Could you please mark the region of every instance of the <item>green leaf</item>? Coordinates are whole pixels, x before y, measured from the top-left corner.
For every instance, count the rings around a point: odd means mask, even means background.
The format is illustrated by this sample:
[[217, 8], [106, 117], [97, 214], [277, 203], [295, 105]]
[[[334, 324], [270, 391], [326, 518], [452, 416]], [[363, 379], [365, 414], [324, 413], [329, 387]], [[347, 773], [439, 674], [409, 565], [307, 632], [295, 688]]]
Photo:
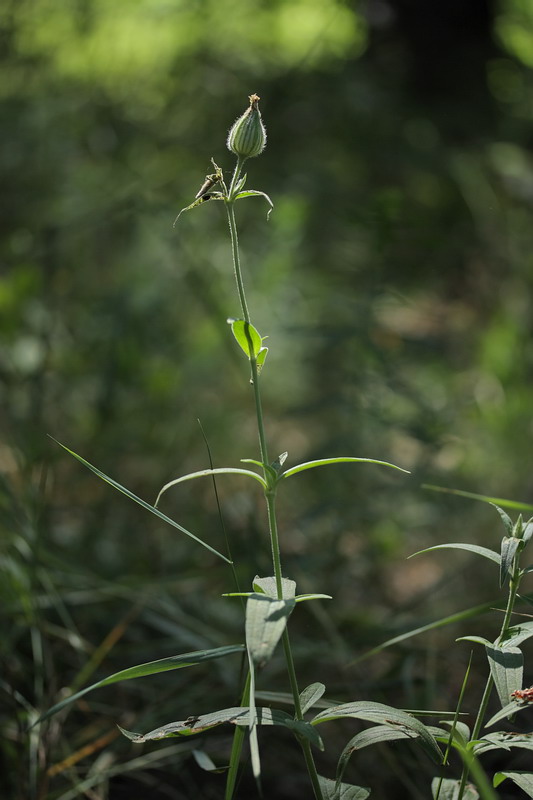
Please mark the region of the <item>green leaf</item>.
[[325, 594], [310, 593], [312, 594], [305, 594], [299, 595], [295, 597], [295, 603], [303, 602], [308, 600], [321, 599], [334, 599], [330, 596]]
[[[230, 324], [234, 337], [246, 356], [250, 359], [257, 359], [259, 353], [262, 348], [262, 338], [258, 332], [252, 324], [240, 319], [228, 319], [228, 324]], [[249, 338], [246, 336], [248, 331]]]
[[486, 649], [490, 669], [499, 698], [502, 707], [506, 706], [510, 700], [512, 692], [522, 687], [523, 677], [523, 654], [518, 648], [505, 646], [505, 648], [495, 647], [487, 644]]
[[434, 546], [418, 551], [410, 556], [409, 558], [425, 553], [441, 549], [457, 549], [469, 551], [484, 557], [495, 562], [495, 563], [500, 564], [500, 556], [494, 551], [487, 548], [466, 543], [447, 543]]
[[530, 519], [525, 525], [522, 535], [522, 539], [525, 543], [529, 542], [533, 535], [533, 519]]
[[483, 637], [478, 636], [474, 635], [467, 635], [465, 636], [459, 637], [455, 640], [458, 642], [461, 641], [468, 641], [480, 644], [484, 646], [490, 646], [493, 644], [489, 640]]
[[277, 473], [275, 469], [271, 465], [265, 464], [261, 462], [254, 459], [244, 458], [239, 460], [243, 463], [251, 463], [256, 465], [262, 468], [268, 473], [271, 478], [274, 483], [277, 478]]
[[254, 665], [260, 668], [266, 664], [272, 655], [277, 644], [283, 633], [289, 616], [295, 605], [294, 598], [279, 600], [264, 594], [254, 593], [247, 599], [246, 610], [246, 619], [245, 624], [247, 648]]
[[247, 174], [246, 174], [240, 178], [235, 187], [235, 192], [238, 192], [242, 190], [246, 182], [247, 178]]
[[504, 731], [498, 731], [484, 735], [474, 749], [477, 754], [485, 752], [494, 749], [498, 749], [509, 750], [514, 747], [521, 749], [533, 750], [533, 733], [519, 733]]
[[436, 763], [441, 763], [442, 755], [437, 743], [424, 724], [404, 711], [379, 703], [367, 701], [360, 701], [338, 705], [319, 713], [310, 723], [314, 725], [341, 718], [350, 718], [361, 719], [373, 722], [406, 732], [408, 736], [413, 731], [420, 739], [421, 743], [426, 751]]
[[[185, 720], [168, 723], [145, 734], [141, 734], [123, 731], [126, 736], [136, 743], [142, 743], [147, 741], [179, 736], [189, 736], [206, 731], [222, 724], [228, 723], [242, 727], [249, 727], [250, 711], [249, 707], [233, 707], [197, 716], [190, 716]], [[304, 736], [322, 749], [322, 745], [320, 737], [310, 724], [295, 720], [285, 712], [277, 709], [258, 707], [256, 711], [258, 725], [282, 726], [287, 728], [299, 735]]]
[[500, 516], [506, 530], [509, 536], [512, 536], [513, 532], [513, 523], [511, 519], [507, 513], [499, 506], [495, 503], [490, 503], [498, 512]]
[[269, 348], [265, 346], [262, 346], [257, 355], [256, 361], [258, 372], [258, 374], [261, 374], [262, 369], [265, 363], [269, 350]]
[[395, 465], [391, 463], [368, 458], [342, 457], [331, 458], [321, 459], [303, 463], [289, 469], [280, 475], [280, 480], [291, 476], [305, 470], [328, 465], [342, 463], [370, 463], [393, 468], [410, 475], [409, 471]]
[[352, 754], [356, 751], [372, 745], [384, 742], [396, 740], [416, 738], [418, 734], [412, 731], [403, 730], [381, 725], [377, 725], [362, 731], [349, 740], [342, 752], [339, 758], [337, 768], [337, 783], [341, 782], [345, 771]]
[[323, 695], [325, 691], [325, 685], [321, 683], [317, 682], [306, 687], [300, 694], [300, 701], [302, 714], [305, 714]]
[[498, 645], [504, 645], [506, 648], [517, 647], [525, 641], [533, 636], [533, 621], [529, 621], [512, 626], [507, 630], [507, 634], [504, 640], [498, 640]]
[[527, 772], [512, 772], [506, 771], [504, 772], [499, 772], [494, 775], [493, 782], [495, 787], [497, 787], [506, 779], [510, 779], [521, 789], [526, 793], [528, 797], [533, 798], [533, 773]]
[[[272, 598], [278, 599], [278, 594], [276, 580], [275, 576], [270, 576], [263, 578], [256, 575], [253, 581], [253, 588], [255, 592], [263, 593]], [[296, 583], [293, 580], [285, 578], [281, 578], [282, 590], [283, 599], [289, 600], [295, 598]]]
[[[460, 780], [441, 778], [436, 777], [432, 781], [431, 788], [433, 800], [448, 800], [456, 800], [459, 796]], [[463, 800], [479, 800], [479, 795], [473, 784], [469, 783], [466, 787], [465, 791], [463, 795]]]
[[157, 507], [162, 496], [167, 490], [181, 483], [198, 478], [211, 476], [221, 474], [233, 474], [242, 475], [253, 478], [259, 482], [266, 489], [267, 485], [264, 479], [259, 474], [252, 471], [239, 468], [216, 468], [214, 469], [207, 469], [184, 475], [165, 484], [158, 494], [154, 507]]
[[267, 220], [274, 207], [272, 202], [269, 196], [265, 193], [261, 191], [255, 190], [247, 190], [239, 192], [235, 197], [235, 200], [242, 199], [253, 196], [261, 196], [266, 200], [270, 207], [267, 213]]
[[508, 577], [512, 576], [514, 565], [514, 560], [519, 547], [523, 544], [520, 539], [513, 537], [503, 537], [501, 547], [500, 581], [500, 588], [503, 587]]
[[83, 458], [55, 439], [50, 436], [50, 438], [100, 478], [117, 490], [152, 513], [159, 518], [179, 530], [228, 563], [233, 563], [228, 558], [186, 529], [151, 505], [146, 502], [98, 469]]
[[243, 651], [245, 645], [239, 644], [207, 650], [196, 651], [169, 657], [127, 668], [111, 675], [89, 686], [62, 700], [43, 714], [37, 722], [41, 722], [93, 690], [112, 684], [128, 680], [192, 666], [208, 661]]
[[343, 783], [338, 786], [335, 781], [323, 777], [319, 775], [318, 777], [320, 786], [324, 800], [366, 800], [370, 794], [370, 789], [364, 787], [360, 787]]
[[526, 703], [522, 703], [514, 699], [500, 710], [493, 715], [486, 724], [485, 727], [490, 727], [500, 720], [527, 709], [531, 710], [531, 705]]
[[454, 494], [455, 495], [478, 500], [494, 505], [497, 504], [500, 506], [518, 510], [528, 510], [533, 511], [533, 505], [515, 501], [487, 496], [455, 489], [451, 489], [434, 485], [427, 484], [423, 484], [421, 488], [444, 493]]

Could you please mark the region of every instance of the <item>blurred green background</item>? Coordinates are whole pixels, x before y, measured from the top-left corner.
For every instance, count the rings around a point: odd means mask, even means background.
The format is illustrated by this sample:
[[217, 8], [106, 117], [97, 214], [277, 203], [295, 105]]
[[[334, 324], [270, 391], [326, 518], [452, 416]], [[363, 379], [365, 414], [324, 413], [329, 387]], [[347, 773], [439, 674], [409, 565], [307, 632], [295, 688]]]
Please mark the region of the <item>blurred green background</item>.
[[[533, 246], [533, 2], [529, 0], [450, 0], [439, 5], [418, 0], [4, 0], [0, 13], [0, 266], [1, 528], [2, 542], [2, 771], [8, 782], [5, 798], [220, 798], [224, 778], [201, 773], [189, 754], [196, 741], [137, 747], [115, 735], [115, 722], [136, 731], [238, 703], [240, 661], [233, 659], [102, 690], [28, 737], [26, 724], [71, 686], [82, 685], [134, 663], [243, 640], [239, 601], [219, 598], [234, 585], [227, 566], [99, 481], [46, 437], [52, 435], [150, 502], [172, 477], [209, 466], [200, 420], [217, 467], [259, 457], [247, 368], [225, 322], [238, 313], [224, 209], [209, 203], [171, 225], [179, 209], [191, 202], [214, 158], [227, 171], [234, 163], [224, 144], [228, 128], [257, 91], [269, 137], [265, 154], [248, 164], [248, 186], [268, 192], [276, 207], [268, 223], [263, 203], [255, 199], [237, 206], [241, 246], [253, 320], [271, 349], [262, 380], [270, 453], [289, 451], [289, 464], [338, 454], [392, 460], [413, 472], [409, 477], [364, 464], [304, 472], [282, 488], [280, 520], [285, 573], [297, 581], [299, 590], [332, 593], [334, 600], [301, 606], [291, 623], [301, 685], [322, 679], [331, 698], [380, 700], [411, 708], [453, 708], [470, 650], [451, 644], [461, 630], [449, 627], [411, 640], [357, 665], [354, 660], [389, 637], [482, 602], [501, 603], [492, 567], [463, 553], [405, 557], [436, 542], [464, 540], [497, 547], [503, 530], [491, 507], [421, 489], [426, 482], [532, 502]], [[256, 487], [226, 477], [218, 482], [224, 519], [242, 585], [271, 572], [264, 509]], [[401, 745], [364, 751], [346, 778], [376, 787], [376, 797], [427, 798], [433, 769], [414, 749]], [[225, 547], [212, 485], [205, 480], [174, 489], [161, 509], [218, 549]], [[264, 735], [265, 789], [277, 798], [309, 796], [297, 747]], [[347, 726], [329, 734], [319, 768], [332, 777], [336, 757], [354, 729]], [[261, 689], [288, 690], [282, 659], [277, 657], [260, 679]], [[202, 745], [220, 763], [226, 763], [230, 733], [207, 735]], [[491, 637], [502, 617], [497, 611], [468, 624], [467, 631]], [[477, 651], [469, 704], [475, 710], [486, 664]], [[240, 797], [255, 796], [246, 773]]]

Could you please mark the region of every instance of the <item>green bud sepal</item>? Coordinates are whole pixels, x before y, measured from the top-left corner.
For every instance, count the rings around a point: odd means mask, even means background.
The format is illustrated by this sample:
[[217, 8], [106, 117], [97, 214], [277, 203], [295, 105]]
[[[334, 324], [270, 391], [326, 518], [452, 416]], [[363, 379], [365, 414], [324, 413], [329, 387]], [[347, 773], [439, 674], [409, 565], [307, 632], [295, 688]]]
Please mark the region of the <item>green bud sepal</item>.
[[249, 107], [242, 116], [238, 118], [231, 128], [228, 135], [227, 144], [228, 149], [242, 159], [258, 156], [264, 149], [266, 145], [266, 130], [262, 120], [258, 105], [260, 99], [258, 95], [252, 94], [249, 98], [250, 103]]

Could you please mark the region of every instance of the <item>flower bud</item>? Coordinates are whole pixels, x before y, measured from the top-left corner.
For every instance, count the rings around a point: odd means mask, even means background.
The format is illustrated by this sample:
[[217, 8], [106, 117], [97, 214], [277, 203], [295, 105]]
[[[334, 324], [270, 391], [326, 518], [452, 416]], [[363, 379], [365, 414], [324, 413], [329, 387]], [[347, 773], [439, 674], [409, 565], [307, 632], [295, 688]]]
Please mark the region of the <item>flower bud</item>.
[[227, 143], [228, 149], [243, 159], [259, 155], [264, 149], [266, 145], [266, 131], [262, 121], [260, 112], [258, 106], [259, 98], [255, 93], [249, 97], [250, 102], [250, 106], [238, 120], [234, 123], [229, 132]]

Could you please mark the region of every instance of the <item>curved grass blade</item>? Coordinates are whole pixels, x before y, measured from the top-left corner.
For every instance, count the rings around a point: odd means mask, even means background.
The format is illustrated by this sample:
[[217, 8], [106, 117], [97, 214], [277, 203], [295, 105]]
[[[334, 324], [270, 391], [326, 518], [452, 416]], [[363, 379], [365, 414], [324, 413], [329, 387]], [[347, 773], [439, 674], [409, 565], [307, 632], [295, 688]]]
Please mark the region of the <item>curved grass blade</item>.
[[441, 549], [457, 549], [469, 551], [484, 557], [500, 565], [501, 559], [497, 552], [481, 546], [473, 545], [466, 543], [447, 543], [430, 547], [416, 552], [407, 558], [411, 558], [421, 554]]
[[42, 722], [67, 706], [93, 690], [112, 684], [132, 679], [188, 667], [236, 653], [243, 653], [244, 645], [240, 644], [221, 647], [208, 650], [195, 651], [137, 665], [117, 672], [89, 686], [62, 700], [44, 713], [36, 722]]
[[171, 481], [164, 485], [160, 491], [153, 507], [157, 507], [162, 496], [167, 490], [180, 483], [202, 477], [213, 476], [219, 474], [237, 474], [252, 477], [260, 483], [267, 489], [267, 484], [259, 474], [252, 471], [239, 468], [217, 468], [213, 469], [207, 469], [187, 474]]
[[345, 457], [334, 457], [305, 462], [289, 469], [284, 472], [279, 476], [279, 480], [287, 478], [305, 470], [328, 465], [342, 463], [370, 463], [389, 467], [405, 473], [410, 474], [409, 471], [391, 463], [374, 459], [367, 458]]
[[487, 496], [475, 493], [428, 484], [422, 484], [421, 488], [430, 490], [459, 496], [482, 501], [494, 505], [496, 504], [505, 507], [518, 510], [528, 510], [533, 511], [533, 505], [518, 501], [514, 501], [501, 498]]
[[211, 552], [219, 557], [227, 563], [232, 563], [228, 558], [182, 526], [170, 518], [123, 486], [115, 481], [82, 457], [61, 443], [50, 435], [50, 438], [81, 463], [108, 484], [164, 521], [177, 529], [200, 544]]
[[358, 663], [374, 655], [391, 646], [431, 630], [468, 619], [474, 618], [491, 610], [498, 599], [493, 601], [464, 610], [419, 627], [394, 637], [377, 646], [371, 650], [351, 662], [350, 665]]

